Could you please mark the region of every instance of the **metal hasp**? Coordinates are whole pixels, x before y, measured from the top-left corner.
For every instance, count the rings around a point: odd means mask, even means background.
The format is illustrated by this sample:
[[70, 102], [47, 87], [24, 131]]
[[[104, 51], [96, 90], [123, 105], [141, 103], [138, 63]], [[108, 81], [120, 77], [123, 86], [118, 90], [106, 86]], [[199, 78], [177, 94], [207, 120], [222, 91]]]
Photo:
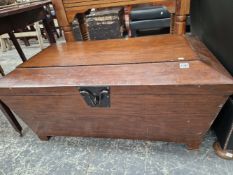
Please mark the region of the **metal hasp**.
[[110, 88], [108, 87], [80, 87], [79, 89], [80, 93], [88, 106], [93, 107], [110, 107]]

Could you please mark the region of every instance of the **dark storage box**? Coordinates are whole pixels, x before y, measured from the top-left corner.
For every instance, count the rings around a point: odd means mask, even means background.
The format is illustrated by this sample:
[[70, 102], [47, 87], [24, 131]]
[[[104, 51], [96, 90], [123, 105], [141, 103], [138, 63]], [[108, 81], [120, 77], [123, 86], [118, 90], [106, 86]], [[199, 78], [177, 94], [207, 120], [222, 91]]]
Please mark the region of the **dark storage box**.
[[86, 21], [88, 28], [90, 40], [101, 40], [110, 39], [121, 38], [123, 37], [124, 23], [123, 21], [124, 17], [123, 9], [121, 8], [113, 8], [111, 9], [101, 10], [91, 11], [89, 15], [86, 16]]

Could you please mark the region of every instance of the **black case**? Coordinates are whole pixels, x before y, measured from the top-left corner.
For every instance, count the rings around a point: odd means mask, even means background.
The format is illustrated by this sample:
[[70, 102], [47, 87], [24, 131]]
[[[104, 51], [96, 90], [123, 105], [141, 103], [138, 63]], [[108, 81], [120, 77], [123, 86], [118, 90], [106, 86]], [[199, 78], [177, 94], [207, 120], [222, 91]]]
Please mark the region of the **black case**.
[[229, 98], [229, 99], [220, 113], [214, 124], [214, 127], [213, 127], [218, 138], [218, 140], [223, 150], [232, 150], [233, 148], [233, 98]]
[[[191, 0], [191, 27], [192, 33], [199, 36], [200, 38], [215, 55], [228, 71], [233, 75], [233, 0], [226, 0], [222, 1], [218, 0]], [[213, 126], [219, 142], [223, 150], [229, 150], [233, 151], [233, 95], [227, 102], [224, 107], [220, 113]]]
[[145, 7], [139, 7], [133, 8], [130, 14], [130, 17], [131, 21], [149, 20], [152, 19], [159, 19], [170, 18], [170, 14], [166, 8], [164, 7], [147, 6]]

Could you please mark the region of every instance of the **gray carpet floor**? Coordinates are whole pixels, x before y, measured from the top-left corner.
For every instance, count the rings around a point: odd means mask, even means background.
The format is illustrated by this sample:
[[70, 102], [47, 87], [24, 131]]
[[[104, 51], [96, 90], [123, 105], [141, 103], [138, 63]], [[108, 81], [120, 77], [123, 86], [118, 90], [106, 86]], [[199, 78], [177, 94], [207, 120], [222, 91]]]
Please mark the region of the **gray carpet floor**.
[[[115, 139], [78, 138], [60, 137], [53, 137], [47, 142], [40, 141], [34, 133], [21, 121], [24, 129], [22, 138], [15, 132], [6, 119], [4, 115], [0, 112], [0, 175], [106, 175], [186, 175], [233, 175], [233, 161], [229, 161], [218, 158], [215, 154], [212, 145], [216, 139], [213, 133], [209, 131], [202, 143], [199, 151], [188, 151], [185, 147], [185, 145], [165, 142], [138, 141]], [[8, 51], [0, 54], [0, 62], [6, 73], [12, 71], [21, 61], [15, 49]], [[22, 47], [25, 53], [28, 58], [41, 51], [36, 43], [29, 47]]]

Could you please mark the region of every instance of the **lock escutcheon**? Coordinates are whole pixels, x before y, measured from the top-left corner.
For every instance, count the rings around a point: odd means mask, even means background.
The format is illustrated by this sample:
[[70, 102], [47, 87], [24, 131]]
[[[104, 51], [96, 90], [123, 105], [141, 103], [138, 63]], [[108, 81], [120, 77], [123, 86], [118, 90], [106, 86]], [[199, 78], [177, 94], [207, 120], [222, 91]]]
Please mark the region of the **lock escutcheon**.
[[110, 88], [108, 87], [80, 87], [79, 89], [80, 93], [88, 106], [93, 107], [110, 107]]

